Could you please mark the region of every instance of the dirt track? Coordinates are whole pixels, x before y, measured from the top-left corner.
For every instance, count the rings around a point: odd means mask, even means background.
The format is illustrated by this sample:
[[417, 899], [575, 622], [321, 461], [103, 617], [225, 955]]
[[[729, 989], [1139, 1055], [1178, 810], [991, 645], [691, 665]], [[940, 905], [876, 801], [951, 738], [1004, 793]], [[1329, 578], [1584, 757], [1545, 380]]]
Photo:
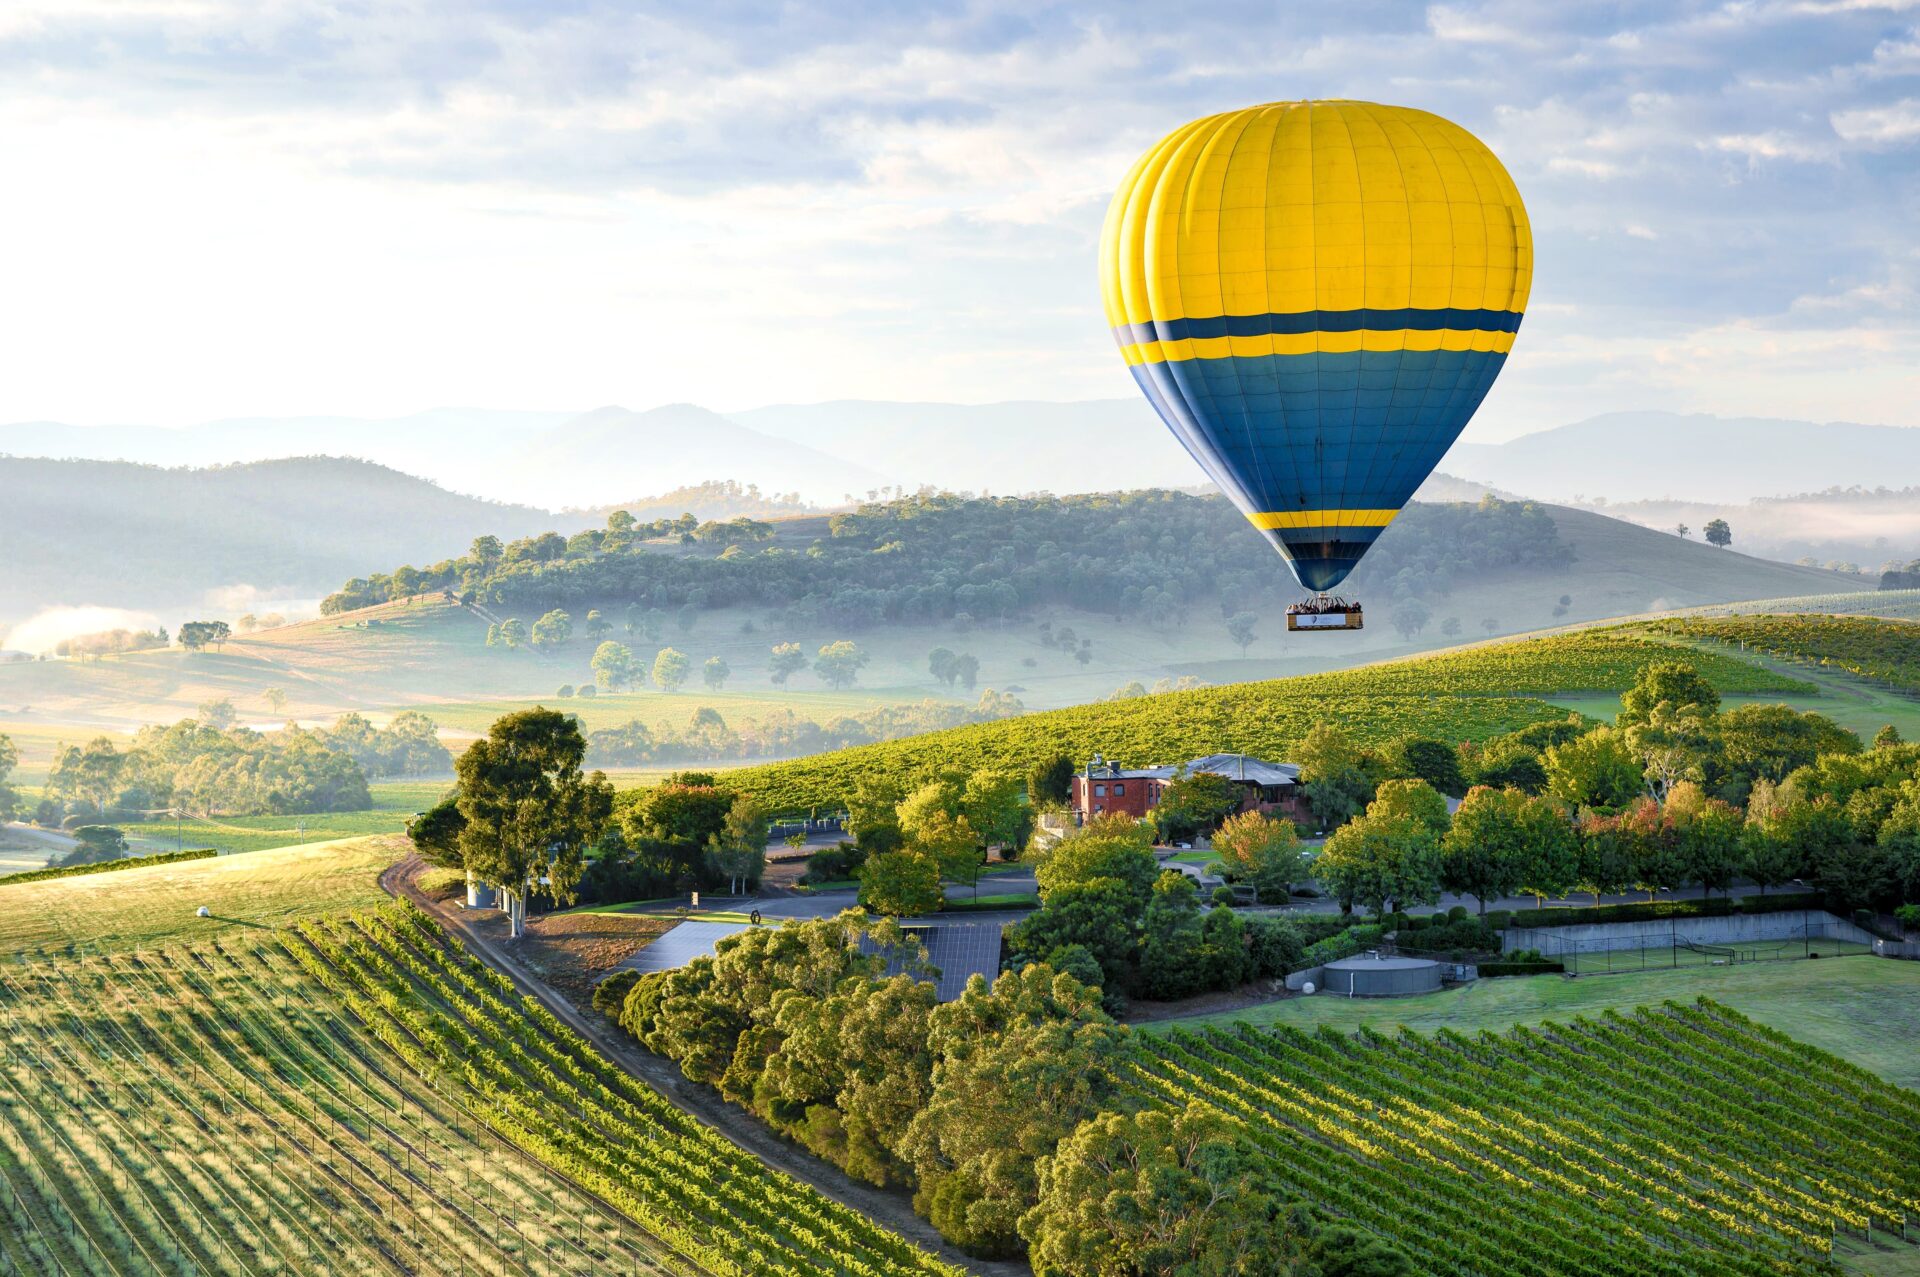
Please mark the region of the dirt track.
[[982, 1261], [964, 1255], [946, 1244], [925, 1220], [914, 1214], [907, 1197], [853, 1181], [842, 1171], [778, 1136], [749, 1114], [722, 1099], [710, 1089], [688, 1081], [673, 1063], [644, 1049], [589, 1009], [585, 1014], [552, 989], [529, 975], [501, 946], [477, 934], [458, 910], [448, 908], [419, 891], [415, 879], [427, 866], [417, 855], [409, 855], [382, 872], [379, 882], [386, 894], [405, 898], [434, 915], [480, 957], [507, 976], [524, 993], [535, 997], [607, 1057], [666, 1097], [676, 1107], [717, 1130], [748, 1153], [923, 1246], [965, 1270], [991, 1277], [1030, 1277], [1032, 1269], [1022, 1261]]

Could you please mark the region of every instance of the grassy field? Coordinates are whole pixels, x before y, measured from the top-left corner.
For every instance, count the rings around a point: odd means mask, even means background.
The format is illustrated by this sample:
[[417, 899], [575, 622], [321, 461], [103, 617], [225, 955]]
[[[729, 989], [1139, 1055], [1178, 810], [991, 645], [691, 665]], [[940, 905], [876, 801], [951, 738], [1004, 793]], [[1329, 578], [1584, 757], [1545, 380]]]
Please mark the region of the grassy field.
[[[1800, 710], [1815, 710], [1868, 741], [1882, 726], [1892, 723], [1907, 740], [1920, 739], [1920, 701], [1899, 695], [1841, 671], [1771, 660], [1763, 655], [1751, 651], [1733, 654], [1814, 686], [1815, 692], [1780, 692], [1722, 695], [1723, 710], [1754, 704], [1786, 704]], [[1548, 694], [1549, 701], [1609, 722], [1620, 710], [1619, 696], [1564, 692]], [[1686, 659], [1684, 644], [1678, 659]]]
[[1310, 1029], [1324, 1025], [1343, 1030], [1366, 1026], [1389, 1034], [1403, 1027], [1425, 1032], [1445, 1028], [1468, 1034], [1651, 1004], [1708, 996], [1766, 1025], [1861, 1066], [1898, 1085], [1920, 1090], [1920, 963], [1855, 957], [1840, 959], [1785, 961], [1574, 978], [1545, 976], [1493, 979], [1410, 999], [1360, 1000], [1320, 995], [1285, 999], [1235, 1012], [1144, 1025], [1148, 1032], [1163, 1032], [1175, 1025], [1229, 1025], [1236, 1021]]
[[123, 825], [135, 854], [189, 847], [212, 847], [224, 853], [256, 851], [310, 842], [400, 833], [415, 814], [434, 804], [451, 789], [452, 780], [381, 782], [370, 787], [375, 805], [371, 811], [247, 817], [189, 818], [181, 822], [160, 816], [146, 822]]
[[[0, 954], [97, 952], [135, 949], [169, 941], [267, 929], [332, 910], [370, 905], [386, 899], [377, 887], [378, 874], [404, 851], [399, 839], [367, 837], [246, 853], [178, 864], [131, 868], [107, 874], [0, 888]], [[199, 919], [195, 911], [204, 904], [214, 916]]]

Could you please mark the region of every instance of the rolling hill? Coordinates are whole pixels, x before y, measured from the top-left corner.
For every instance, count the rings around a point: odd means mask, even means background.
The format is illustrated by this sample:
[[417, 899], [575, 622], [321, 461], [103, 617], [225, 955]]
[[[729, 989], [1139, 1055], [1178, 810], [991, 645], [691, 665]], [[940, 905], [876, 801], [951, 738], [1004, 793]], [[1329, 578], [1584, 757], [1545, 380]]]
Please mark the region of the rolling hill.
[[[658, 647], [673, 645], [700, 663], [717, 655], [733, 670], [725, 692], [638, 693], [679, 723], [705, 703], [727, 714], [764, 715], [776, 700], [819, 722], [851, 710], [804, 670], [783, 689], [770, 684], [767, 655], [774, 642], [797, 642], [810, 657], [821, 644], [852, 637], [870, 657], [854, 693], [866, 705], [972, 694], [937, 683], [927, 671], [928, 651], [939, 646], [977, 658], [979, 685], [1012, 694], [1034, 709], [1097, 701], [1124, 684], [1192, 676], [1215, 684], [1325, 671], [1478, 638], [1672, 608], [1858, 589], [1857, 579], [1743, 556], [1578, 510], [1550, 508], [1560, 538], [1573, 552], [1573, 562], [1554, 568], [1491, 570], [1466, 576], [1431, 606], [1429, 623], [1409, 638], [1395, 631], [1384, 597], [1367, 631], [1341, 636], [1286, 634], [1278, 603], [1259, 603], [1253, 642], [1243, 656], [1220, 620], [1217, 600], [1185, 606], [1170, 624], [1149, 626], [1130, 615], [1051, 604], [1001, 623], [930, 622], [854, 627], [827, 614], [804, 614], [776, 606], [731, 604], [673, 617], [655, 642], [615, 630], [647, 664]], [[238, 637], [217, 652], [152, 651], [89, 662], [54, 661], [0, 666], [0, 728], [30, 726], [37, 741], [64, 724], [116, 728], [189, 716], [205, 701], [226, 697], [252, 722], [275, 719], [265, 689], [285, 691], [286, 713], [303, 718], [449, 703], [449, 715], [472, 718], [465, 708], [552, 697], [559, 685], [589, 683], [592, 643], [580, 636], [551, 656], [485, 647], [487, 620], [434, 598], [387, 604]], [[824, 515], [776, 521], [775, 546], [800, 554], [829, 531]], [[625, 599], [570, 603], [577, 624], [589, 606], [604, 606], [617, 624], [627, 615]], [[1089, 644], [1086, 662], [1049, 639], [1066, 626]], [[666, 556], [698, 560], [722, 553], [709, 543], [662, 548]], [[1264, 574], [1284, 571], [1257, 542], [1249, 565]]]
[[[425, 562], [457, 553], [482, 532], [519, 536], [554, 526], [555, 517], [544, 511], [475, 499], [372, 463], [341, 458], [305, 457], [194, 469], [171, 469], [125, 462], [0, 458], [0, 542], [6, 557], [0, 576], [0, 624], [19, 621], [46, 606], [98, 604], [137, 609], [219, 606], [229, 613], [248, 609], [247, 598], [313, 598], [364, 567], [401, 553]], [[170, 629], [182, 618], [165, 616]]]

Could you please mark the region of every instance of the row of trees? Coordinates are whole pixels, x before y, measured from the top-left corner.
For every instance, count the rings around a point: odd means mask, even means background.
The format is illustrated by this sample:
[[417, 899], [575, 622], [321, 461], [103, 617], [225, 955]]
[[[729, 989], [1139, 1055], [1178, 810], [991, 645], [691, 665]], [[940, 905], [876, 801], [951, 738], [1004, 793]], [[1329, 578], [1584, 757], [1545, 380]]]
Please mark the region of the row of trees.
[[914, 704], [893, 704], [819, 723], [783, 707], [733, 725], [710, 705], [696, 709], [685, 728], [647, 724], [637, 719], [588, 734], [588, 764], [599, 767], [632, 767], [655, 763], [674, 763], [757, 758], [787, 758], [890, 740], [972, 723], [993, 721], [1025, 712], [1019, 700], [988, 689], [972, 706], [929, 700]]
[[437, 723], [423, 712], [409, 710], [395, 714], [385, 727], [377, 727], [358, 713], [348, 712], [317, 734], [327, 746], [350, 756], [370, 779], [448, 775], [453, 771], [453, 756], [438, 737]]
[[60, 641], [54, 647], [54, 655], [82, 660], [129, 652], [167, 648], [171, 642], [165, 628], [149, 630], [133, 630], [117, 628], [74, 636]]
[[[1010, 620], [1053, 605], [1170, 624], [1200, 599], [1230, 598], [1241, 608], [1277, 607], [1286, 601], [1286, 586], [1245, 554], [1245, 523], [1224, 499], [1167, 492], [1133, 492], [1056, 498], [971, 498], [929, 492], [869, 503], [831, 519], [827, 535], [801, 551], [767, 543], [760, 523], [628, 525], [625, 511], [610, 515], [607, 526], [565, 537], [550, 533], [505, 544], [485, 536], [460, 558], [350, 581], [322, 604], [329, 614], [434, 590], [526, 615], [615, 600], [660, 613], [747, 605], [780, 608], [790, 622], [854, 630], [878, 624]], [[1488, 499], [1476, 505], [1413, 505], [1396, 521], [1395, 536], [1369, 555], [1354, 577], [1355, 589], [1402, 598], [1435, 597], [1476, 571], [1560, 567], [1573, 559], [1549, 515], [1539, 506]], [[725, 548], [715, 557], [659, 551], [656, 532]]]
[[0, 733], [0, 825], [12, 820], [19, 815], [22, 803], [20, 792], [10, 784], [12, 775], [18, 764], [18, 749], [10, 736]]
[[[1282, 975], [1298, 960], [1307, 939], [1292, 920], [1242, 917], [1229, 908], [1204, 908], [1193, 879], [1175, 870], [1162, 870], [1154, 853], [1152, 828], [1124, 814], [1096, 817], [1042, 853], [1036, 872], [1042, 906], [1007, 932], [1007, 947], [1013, 963], [1045, 962], [1102, 989], [1109, 1009], [1119, 1010], [1132, 995], [1170, 1001], [1214, 989], [1231, 989], [1254, 977]], [[1233, 872], [1255, 883], [1263, 896], [1284, 904], [1290, 883], [1302, 877], [1302, 853], [1291, 823], [1249, 812], [1227, 821], [1215, 843]]]
[[769, 824], [767, 814], [753, 798], [733, 793], [709, 773], [676, 773], [654, 788], [615, 794], [603, 773], [583, 770], [588, 745], [575, 718], [543, 707], [503, 716], [457, 760], [455, 791], [409, 825], [408, 835], [427, 860], [503, 890], [514, 937], [521, 934], [529, 900], [537, 896], [552, 902], [627, 900], [721, 885], [736, 893], [752, 889], [763, 875]]
[[[611, 639], [600, 643], [589, 661], [597, 691], [626, 691], [651, 683], [664, 692], [674, 693], [687, 684], [693, 669], [693, 659], [672, 646], [659, 650], [650, 664], [638, 659], [629, 645]], [[856, 684], [860, 670], [870, 663], [871, 656], [850, 640], [837, 640], [820, 646], [811, 663], [814, 674], [828, 687], [842, 690]], [[768, 663], [770, 682], [784, 687], [793, 674], [806, 667], [808, 658], [797, 643], [780, 643], [771, 648]], [[702, 681], [709, 690], [722, 690], [733, 672], [730, 662], [718, 655], [707, 658], [701, 668]], [[970, 689], [973, 684], [970, 673], [965, 682]]]
[[[1337, 828], [1314, 867], [1314, 875], [1345, 903], [1375, 909], [1430, 901], [1443, 889], [1490, 899], [1518, 893], [1556, 898], [1576, 889], [1601, 895], [1696, 886], [1716, 892], [1741, 879], [1765, 888], [1806, 879], [1844, 908], [1920, 901], [1920, 751], [1888, 727], [1865, 750], [1856, 736], [1819, 715], [1777, 706], [1747, 706], [1722, 713], [1718, 695], [1689, 664], [1669, 661], [1644, 668], [1613, 725], [1543, 724], [1456, 753], [1437, 742], [1402, 740], [1377, 757], [1356, 749], [1333, 729], [1313, 733], [1300, 753], [1303, 780], [1315, 812]], [[1472, 785], [1451, 819], [1441, 794], [1459, 794]]]
[[373, 804], [364, 771], [348, 752], [331, 746], [324, 734], [291, 726], [266, 734], [239, 727], [220, 728], [193, 719], [169, 725], [143, 727], [124, 751], [108, 736], [61, 748], [56, 752], [36, 819], [52, 826], [79, 816], [136, 816], [158, 810], [177, 809], [201, 816], [283, 814], [368, 810]]
[[1026, 778], [1012, 769], [984, 768], [972, 772], [944, 771], [910, 786], [893, 777], [868, 777], [859, 784], [848, 806], [848, 830], [865, 859], [858, 869], [861, 905], [881, 914], [904, 916], [938, 911], [944, 903], [946, 881], [976, 888], [987, 866], [990, 849], [999, 848], [1003, 859], [1016, 859], [1032, 831], [1032, 811], [1025, 800]]

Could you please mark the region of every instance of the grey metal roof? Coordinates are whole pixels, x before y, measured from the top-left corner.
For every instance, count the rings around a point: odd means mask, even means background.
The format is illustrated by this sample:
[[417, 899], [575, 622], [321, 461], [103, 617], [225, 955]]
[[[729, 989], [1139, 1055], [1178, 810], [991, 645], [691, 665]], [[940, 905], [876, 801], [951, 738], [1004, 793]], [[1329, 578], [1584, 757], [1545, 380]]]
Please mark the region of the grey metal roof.
[[1274, 764], [1242, 754], [1215, 754], [1192, 760], [1188, 765], [1191, 771], [1212, 773], [1265, 785], [1298, 784], [1300, 768], [1296, 765], [1287, 763]]
[[[1186, 770], [1216, 774], [1263, 785], [1298, 785], [1299, 766], [1288, 763], [1275, 764], [1244, 754], [1220, 753], [1195, 759], [1185, 765]], [[1093, 768], [1092, 779], [1096, 781], [1109, 780], [1148, 779], [1171, 780], [1182, 768], [1174, 766], [1112, 769], [1109, 765]]]

